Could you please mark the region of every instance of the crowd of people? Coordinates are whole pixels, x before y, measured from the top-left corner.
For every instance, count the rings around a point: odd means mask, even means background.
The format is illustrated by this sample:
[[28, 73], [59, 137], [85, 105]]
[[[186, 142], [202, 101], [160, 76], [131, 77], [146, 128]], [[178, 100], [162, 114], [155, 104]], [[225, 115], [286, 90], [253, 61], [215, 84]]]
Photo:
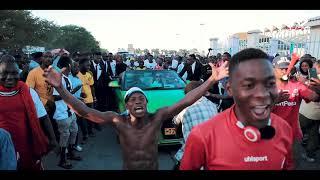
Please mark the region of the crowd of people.
[[[0, 169], [37, 170], [43, 169], [42, 160], [51, 150], [59, 154], [59, 166], [66, 169], [72, 169], [72, 160], [80, 161], [83, 159], [75, 151], [82, 151], [82, 147], [103, 128], [102, 124], [107, 123], [112, 124], [118, 134], [123, 154], [123, 169], [158, 169], [158, 134], [163, 122], [171, 118], [175, 124], [182, 124], [184, 143], [175, 156], [176, 163], [174, 169], [188, 170], [193, 169], [294, 169], [301, 157], [309, 162], [316, 162], [316, 152], [319, 147], [320, 103], [320, 61], [308, 54], [302, 56], [292, 69], [287, 70], [291, 62], [290, 58], [277, 55], [273, 57], [258, 49], [249, 48], [239, 52], [232, 56], [228, 52], [204, 57], [193, 54], [182, 56], [177, 55], [169, 57], [160, 55], [155, 57], [149, 53], [144, 56], [127, 57], [117, 54], [97, 52], [93, 53], [83, 53], [77, 52], [70, 54], [62, 51], [56, 54], [49, 52], [36, 52], [29, 57], [25, 55], [2, 55], [0, 62], [0, 101], [2, 105], [0, 109]], [[148, 98], [140, 87], [131, 87], [124, 96], [127, 113], [117, 112], [117, 104], [113, 89], [108, 86], [109, 82], [118, 77], [125, 71], [131, 70], [174, 70], [181, 78], [189, 82], [185, 88], [185, 97], [174, 105], [162, 108], [152, 114], [147, 111]], [[314, 68], [319, 77], [311, 77], [310, 72]], [[301, 145], [305, 150], [302, 155], [298, 150]], [[289, 79], [283, 79], [284, 75], [289, 75]]]

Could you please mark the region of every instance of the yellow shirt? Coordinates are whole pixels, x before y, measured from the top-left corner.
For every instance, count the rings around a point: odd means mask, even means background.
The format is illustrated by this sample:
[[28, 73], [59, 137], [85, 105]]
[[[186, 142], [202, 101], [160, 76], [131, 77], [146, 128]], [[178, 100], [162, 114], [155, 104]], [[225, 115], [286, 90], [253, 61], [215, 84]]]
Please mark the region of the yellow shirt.
[[38, 94], [44, 106], [47, 102], [49, 100], [53, 101], [54, 100], [53, 97], [52, 92], [53, 94], [53, 90], [52, 86], [45, 82], [45, 78], [43, 76], [44, 71], [43, 70], [41, 67], [37, 67], [30, 71], [27, 77], [26, 83], [29, 87], [34, 89]]
[[83, 93], [88, 97], [84, 98], [84, 102], [87, 103], [93, 103], [93, 99], [92, 92], [90, 86], [92, 86], [94, 84], [94, 80], [92, 75], [90, 74], [92, 73], [87, 72], [83, 75], [80, 71], [77, 75], [82, 82], [83, 85], [82, 90]]

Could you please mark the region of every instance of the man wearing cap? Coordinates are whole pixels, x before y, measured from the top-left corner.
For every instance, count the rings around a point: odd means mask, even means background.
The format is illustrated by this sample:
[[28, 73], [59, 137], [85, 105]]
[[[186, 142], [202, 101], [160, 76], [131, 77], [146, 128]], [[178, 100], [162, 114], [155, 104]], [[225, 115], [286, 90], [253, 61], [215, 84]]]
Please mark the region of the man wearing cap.
[[273, 65], [276, 78], [276, 83], [279, 90], [280, 94], [277, 104], [273, 107], [273, 113], [281, 117], [288, 122], [288, 123], [292, 128], [295, 141], [293, 151], [294, 149], [294, 154], [295, 162], [297, 163], [298, 152], [299, 144], [301, 141], [303, 136], [298, 119], [299, 115], [299, 110], [302, 99], [307, 103], [311, 101], [317, 102], [320, 101], [320, 95], [310, 89], [302, 83], [297, 81], [288, 80], [287, 78], [283, 78], [286, 74], [290, 61], [285, 57], [278, 56], [273, 59]]
[[146, 96], [142, 90], [138, 88], [133, 88], [128, 91], [125, 96], [125, 104], [128, 114], [120, 115], [112, 111], [103, 112], [97, 111], [86, 106], [80, 101], [73, 97], [61, 84], [61, 73], [56, 72], [52, 67], [48, 68], [44, 74], [47, 82], [54, 86], [62, 98], [78, 115], [97, 123], [108, 122], [112, 124], [119, 136], [120, 143], [122, 148], [124, 162], [123, 165], [123, 169], [131, 170], [144, 169], [158, 169], [158, 145], [159, 131], [163, 122], [168, 119], [171, 119], [185, 108], [201, 98], [210, 87], [219, 80], [227, 76], [228, 72], [227, 64], [225, 64], [219, 68], [215, 68], [211, 63], [212, 70], [213, 72], [210, 78], [197, 88], [187, 94], [184, 99], [183, 99], [172, 106], [162, 108], [153, 114], [147, 112], [147, 100]]

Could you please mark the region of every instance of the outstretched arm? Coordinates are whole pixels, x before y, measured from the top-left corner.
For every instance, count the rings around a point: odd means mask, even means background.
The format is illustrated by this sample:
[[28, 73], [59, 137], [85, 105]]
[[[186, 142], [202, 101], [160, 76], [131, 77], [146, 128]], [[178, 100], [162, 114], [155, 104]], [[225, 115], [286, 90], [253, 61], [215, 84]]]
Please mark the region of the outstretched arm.
[[229, 95], [225, 95], [215, 94], [210, 93], [207, 95], [213, 98], [220, 99], [229, 99], [233, 97]]
[[221, 79], [228, 76], [228, 65], [226, 61], [221, 67], [217, 68], [216, 69], [212, 63], [210, 63], [210, 65], [212, 69], [212, 74], [202, 85], [191, 91], [181, 100], [172, 106], [165, 108], [164, 107], [163, 114], [162, 113], [163, 118], [161, 118], [163, 121], [178, 114], [179, 113], [185, 108], [191, 105], [199, 99], [208, 91], [210, 87]]
[[[94, 109], [88, 107], [82, 102], [76, 98], [62, 86], [61, 79], [61, 73], [59, 73], [52, 68], [52, 66], [49, 67], [49, 68], [45, 70], [44, 76], [46, 80], [46, 82], [52, 85], [57, 90], [60, 95], [60, 96], [70, 108], [74, 110], [78, 115], [87, 119], [94, 122], [98, 123], [107, 122], [111, 122], [119, 116], [117, 113], [109, 111], [105, 112], [101, 112]], [[64, 68], [61, 70], [64, 71]]]

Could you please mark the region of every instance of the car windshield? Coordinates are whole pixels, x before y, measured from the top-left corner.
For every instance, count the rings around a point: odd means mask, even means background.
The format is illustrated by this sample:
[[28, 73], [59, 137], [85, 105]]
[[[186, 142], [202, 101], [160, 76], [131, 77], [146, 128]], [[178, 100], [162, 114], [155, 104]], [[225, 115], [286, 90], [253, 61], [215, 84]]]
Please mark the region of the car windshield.
[[161, 70], [155, 71], [151, 70], [143, 71], [135, 70], [131, 70], [133, 71], [126, 71], [125, 75], [123, 76], [124, 86], [124, 90], [128, 90], [132, 87], [138, 87], [144, 90], [157, 89], [181, 89], [185, 88], [186, 84], [178, 75], [175, 71], [167, 70]]

